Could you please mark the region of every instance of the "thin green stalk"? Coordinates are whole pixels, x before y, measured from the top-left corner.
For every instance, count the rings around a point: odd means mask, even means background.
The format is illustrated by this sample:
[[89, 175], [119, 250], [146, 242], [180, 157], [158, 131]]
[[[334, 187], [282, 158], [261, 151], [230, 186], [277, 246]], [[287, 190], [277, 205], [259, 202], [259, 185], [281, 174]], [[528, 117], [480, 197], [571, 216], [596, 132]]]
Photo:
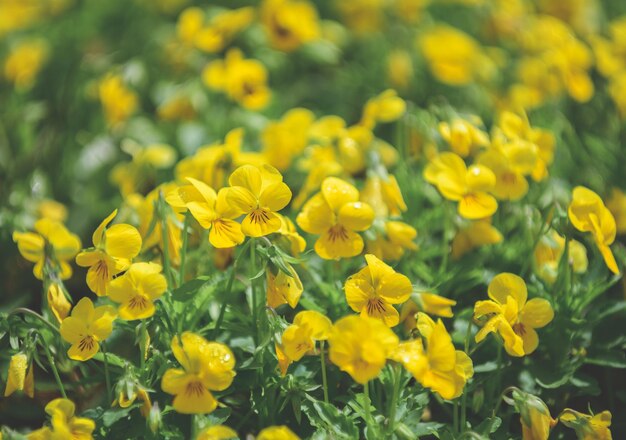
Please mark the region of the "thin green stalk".
[[441, 265], [439, 271], [440, 276], [444, 274], [447, 270], [448, 262], [450, 253], [447, 235], [450, 225], [449, 226], [450, 221], [449, 206], [447, 202], [444, 202], [443, 207], [443, 226], [441, 248], [442, 256], [442, 260]]
[[169, 240], [168, 233], [167, 220], [165, 210], [165, 203], [163, 199], [161, 199], [159, 205], [160, 205], [158, 210], [160, 218], [161, 225], [162, 243], [163, 262], [164, 274], [166, 278], [168, 286], [171, 290], [175, 287], [173, 283], [171, 271], [171, 265], [169, 253]]
[[141, 321], [140, 328], [140, 365], [142, 372], [145, 364], [145, 356], [147, 348], [146, 346], [147, 342], [147, 338], [146, 336], [147, 332], [146, 323], [145, 319]]
[[56, 364], [47, 344], [41, 333], [37, 332], [41, 340], [39, 344], [44, 350], [46, 356], [49, 364], [51, 368], [56, 382], [60, 392], [63, 398], [67, 398], [67, 395], [65, 391], [64, 387], [57, 369]]
[[107, 398], [108, 402], [113, 402], [110, 374], [109, 370], [107, 353], [104, 341], [101, 344], [101, 348], [103, 353], [103, 357], [105, 374], [105, 379], [107, 391]]
[[365, 382], [363, 386], [364, 396], [365, 394], [366, 400], [365, 410], [366, 414], [366, 424], [368, 424], [370, 419], [371, 419], [371, 410], [370, 405], [371, 407], [371, 402], [369, 390], [369, 385], [368, 387], [369, 382]]
[[388, 420], [389, 420], [388, 429], [388, 436], [391, 438], [395, 430], [395, 420], [396, 416], [397, 402], [399, 395], [400, 386], [402, 378], [402, 368], [400, 364], [396, 363], [396, 364], [392, 366], [393, 372], [394, 381], [393, 386], [393, 391], [392, 398], [390, 404]]
[[497, 357], [497, 361], [496, 380], [494, 389], [494, 393], [496, 396], [501, 387], [502, 371], [502, 345], [498, 344]]
[[216, 339], [222, 324], [224, 317], [226, 308], [228, 303], [227, 301], [230, 295], [234, 281], [236, 273], [236, 261], [231, 269], [231, 273], [227, 282], [227, 283], [224, 295], [224, 299], [221, 305], [220, 310], [213, 333], [214, 333], [213, 339]]
[[17, 314], [22, 314], [29, 315], [36, 318], [58, 334], [59, 333], [59, 329], [47, 320], [41, 315], [30, 309], [26, 308], [16, 308], [9, 313], [9, 316]]
[[188, 230], [190, 226], [191, 216], [190, 212], [188, 210], [185, 214], [183, 230], [182, 244], [181, 251], [181, 258], [179, 270], [179, 285], [182, 285], [184, 282], [185, 270], [186, 256], [188, 244]]
[[453, 429], [455, 433], [455, 434], [459, 432], [459, 402], [456, 398], [453, 402]]
[[250, 238], [251, 244], [250, 248], [251, 270], [252, 274], [251, 279], [251, 292], [253, 328], [253, 333], [255, 344], [258, 344], [259, 333], [258, 324], [258, 302], [256, 284], [256, 280], [252, 278], [257, 274], [256, 257], [256, 243], [254, 238]]
[[329, 403], [329, 398], [326, 367], [325, 356], [325, 342], [323, 339], [320, 343], [320, 356], [322, 375], [323, 388], [324, 398], [325, 403]]

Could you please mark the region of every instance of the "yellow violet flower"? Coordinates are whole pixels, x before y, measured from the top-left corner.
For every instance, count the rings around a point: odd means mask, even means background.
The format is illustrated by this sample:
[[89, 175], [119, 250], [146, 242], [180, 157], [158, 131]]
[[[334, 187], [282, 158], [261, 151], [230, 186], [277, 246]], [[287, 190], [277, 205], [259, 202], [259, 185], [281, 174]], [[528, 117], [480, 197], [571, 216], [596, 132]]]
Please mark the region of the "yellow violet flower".
[[397, 89], [404, 90], [408, 88], [414, 75], [414, 69], [413, 62], [410, 52], [403, 50], [397, 49], [390, 52], [387, 59], [387, 77], [390, 83]]
[[406, 104], [404, 100], [398, 96], [396, 90], [388, 89], [377, 96], [368, 100], [363, 110], [363, 114], [361, 119], [360, 124], [372, 130], [376, 124], [380, 122], [386, 123], [394, 121], [402, 117], [406, 110]]
[[185, 332], [180, 337], [176, 336], [172, 339], [171, 346], [173, 354], [183, 368], [166, 370], [160, 385], [165, 393], [175, 395], [173, 406], [177, 412], [187, 414], [202, 414], [214, 411], [218, 403], [210, 391], [222, 391], [229, 387], [235, 375], [234, 369], [235, 363], [234, 355], [226, 345], [215, 342], [210, 342], [195, 333]]
[[305, 149], [308, 143], [309, 135], [309, 130], [315, 119], [314, 114], [309, 110], [302, 108], [296, 108], [290, 110], [284, 114], [280, 121], [274, 121], [269, 123], [263, 130], [261, 134], [262, 148], [263, 153], [268, 162], [279, 170], [284, 171], [288, 169], [291, 164], [294, 157], [302, 153]]
[[456, 301], [444, 297], [437, 294], [425, 292], [421, 292], [413, 295], [402, 307], [400, 313], [400, 322], [404, 322], [404, 329], [408, 332], [416, 328], [417, 322], [417, 312], [423, 312], [431, 315], [449, 318], [453, 316], [452, 307], [456, 305]]
[[609, 199], [607, 201], [606, 206], [611, 212], [615, 219], [616, 223], [616, 229], [617, 233], [622, 234], [626, 233], [626, 195], [621, 189], [617, 188], [613, 188], [610, 195]]
[[132, 259], [138, 255], [141, 249], [142, 242], [140, 234], [136, 228], [127, 224], [118, 224], [108, 227], [109, 224], [117, 214], [117, 208], [100, 224], [93, 234], [92, 238], [95, 250], [85, 250], [77, 255], [76, 261], [79, 266], [89, 267], [87, 274], [87, 286], [99, 296], [107, 295], [107, 287], [114, 276], [128, 268]]
[[[57, 270], [60, 278], [64, 280], [70, 278], [72, 274], [72, 269], [68, 262], [77, 254], [81, 247], [80, 239], [75, 235], [69, 232], [62, 223], [43, 218], [37, 221], [34, 226], [36, 233], [32, 232], [13, 232], [13, 241], [17, 243], [18, 249], [21, 255], [28, 261], [35, 263], [33, 270], [34, 276], [42, 281], [44, 274], [44, 266], [49, 263], [52, 270]], [[47, 248], [52, 251], [52, 256], [46, 253]]]
[[573, 189], [572, 201], [569, 206], [568, 211], [569, 218], [575, 228], [580, 231], [585, 232], [591, 232], [597, 247], [600, 251], [608, 268], [615, 274], [619, 274], [619, 269], [609, 245], [615, 240], [616, 232], [616, 223], [614, 218], [610, 211], [605, 206], [601, 198], [594, 192], [582, 186], [579, 186]]
[[399, 342], [398, 338], [384, 323], [379, 320], [356, 315], [352, 315], [341, 319], [335, 323], [329, 339], [329, 359], [343, 371], [347, 372], [356, 382], [363, 384], [377, 377], [385, 365], [387, 360]]
[[113, 405], [117, 404], [122, 408], [127, 408], [133, 404], [138, 397], [142, 403], [140, 410], [141, 416], [148, 418], [152, 405], [148, 392], [142, 387], [137, 384], [130, 384], [125, 381], [123, 382], [118, 382], [118, 389], [122, 388], [122, 391], [120, 391], [116, 400]]
[[48, 47], [45, 40], [30, 40], [21, 42], [11, 49], [4, 63], [4, 76], [10, 81], [19, 89], [30, 89], [34, 84], [37, 76], [48, 56]]
[[348, 304], [355, 312], [359, 312], [363, 316], [379, 319], [389, 327], [393, 327], [399, 323], [399, 313], [392, 304], [401, 304], [408, 300], [412, 291], [411, 281], [404, 275], [398, 273], [392, 268], [373, 255], [368, 254], [364, 256], [368, 264], [356, 274], [349, 277], [345, 284], [344, 288]]
[[75, 415], [75, 405], [71, 400], [63, 398], [58, 398], [48, 403], [45, 408], [46, 413], [51, 417], [51, 427], [44, 427], [33, 432], [28, 435], [28, 440], [52, 440], [63, 439], [90, 440], [93, 438], [92, 434], [95, 429], [95, 423], [92, 419], [77, 417]]
[[451, 252], [453, 259], [458, 259], [467, 253], [479, 247], [487, 245], [500, 243], [503, 239], [502, 235], [491, 223], [490, 219], [485, 219], [481, 220], [473, 221], [468, 226], [458, 231], [451, 244]]
[[16, 391], [22, 391], [31, 398], [34, 398], [34, 378], [33, 365], [28, 363], [28, 356], [24, 353], [19, 353], [12, 356], [10, 360], [7, 377], [7, 381], [4, 393], [4, 397], [8, 397]]
[[116, 74], [108, 73], [100, 82], [98, 88], [100, 100], [104, 109], [106, 119], [108, 124], [112, 126], [116, 125], [125, 121], [135, 112], [139, 104], [139, 100], [136, 93], [126, 87], [121, 76]]
[[148, 263], [143, 262], [132, 264], [126, 272], [112, 281], [109, 287], [109, 297], [113, 301], [121, 304], [118, 310], [120, 318], [127, 320], [144, 319], [152, 316], [155, 312], [154, 301], [161, 297], [167, 289], [167, 282], [164, 275], [161, 273], [162, 267], [155, 263]]
[[277, 231], [281, 228], [281, 220], [275, 213], [283, 209], [291, 201], [292, 193], [288, 186], [283, 182], [283, 178], [279, 171], [268, 165], [259, 166], [249, 165], [243, 165], [235, 170], [229, 178], [229, 187], [226, 194], [226, 201], [238, 215], [245, 214], [241, 227], [244, 234], [251, 237], [261, 237]]
[[299, 440], [301, 439], [286, 426], [272, 426], [265, 428], [259, 432], [255, 440]]
[[[545, 282], [552, 283], [556, 280], [558, 273], [558, 266], [565, 248], [565, 238], [561, 236], [555, 231], [551, 229], [550, 233], [542, 237], [536, 247], [534, 253], [535, 263], [538, 270], [538, 274]], [[570, 240], [569, 244], [568, 263], [572, 268], [575, 273], [583, 273], [587, 271], [588, 263], [587, 255], [585, 247], [579, 242], [575, 240]]]
[[60, 324], [69, 314], [71, 308], [71, 304], [66, 297], [59, 284], [53, 282], [49, 286], [47, 292], [47, 297], [48, 305], [51, 311]]
[[200, 432], [196, 438], [196, 440], [224, 440], [237, 439], [239, 438], [236, 432], [232, 429], [226, 426], [222, 425], [216, 425], [209, 427]]
[[493, 172], [488, 168], [479, 164], [472, 165], [468, 168], [461, 157], [453, 153], [445, 153], [440, 154], [431, 160], [424, 171], [424, 178], [430, 183], [435, 185], [444, 198], [458, 202], [458, 212], [462, 217], [473, 220], [489, 217], [496, 212], [498, 204], [495, 198], [488, 193], [493, 189], [496, 183], [496, 178]]
[[578, 439], [583, 440], [612, 440], [612, 435], [609, 428], [611, 424], [612, 414], [608, 411], [604, 411], [600, 413], [590, 415], [581, 413], [577, 411], [567, 408], [562, 413], [558, 419], [566, 426], [575, 430]]
[[359, 191], [352, 185], [338, 178], [328, 177], [322, 183], [320, 192], [307, 201], [296, 219], [297, 224], [306, 232], [321, 235], [315, 243], [315, 250], [320, 257], [327, 259], [349, 258], [357, 255], [363, 250], [364, 244], [362, 237], [356, 231], [363, 231], [369, 228], [374, 218], [374, 211], [367, 203], [359, 202]]
[[169, 193], [166, 199], [173, 207], [186, 207], [192, 215], [204, 229], [210, 229], [209, 241], [215, 248], [228, 248], [236, 246], [244, 241], [245, 237], [241, 229], [241, 225], [234, 220], [240, 215], [239, 211], [232, 207], [227, 200], [227, 190], [223, 187], [217, 194], [214, 189], [198, 180], [187, 176], [187, 180], [192, 184], [182, 186]]
[[527, 302], [527, 289], [524, 280], [518, 276], [510, 273], [501, 273], [493, 278], [488, 287], [488, 294], [491, 300], [479, 301], [474, 305], [474, 319], [488, 318], [482, 329], [478, 331], [475, 337], [476, 342], [481, 342], [490, 332], [498, 332], [504, 341], [504, 347], [509, 355], [519, 357], [530, 354], [538, 347], [538, 336], [535, 329], [543, 327], [552, 321], [554, 312], [549, 302], [541, 298], [533, 298]]
[[491, 191], [499, 200], [518, 200], [522, 198], [527, 194], [529, 186], [526, 177], [511, 162], [507, 156], [497, 149], [491, 149], [481, 154], [477, 157], [476, 161], [490, 169], [494, 174], [496, 178], [495, 184]]
[[291, 308], [296, 308], [303, 290], [303, 285], [296, 271], [289, 265], [291, 275], [287, 274], [282, 270], [278, 269], [275, 275], [271, 269], [267, 269], [267, 305], [272, 308], [276, 308], [283, 304], [289, 304]]
[[294, 319], [293, 324], [286, 328], [282, 335], [282, 349], [284, 354], [288, 357], [290, 361], [299, 361], [305, 354], [314, 350], [316, 341], [328, 340], [332, 327], [332, 322], [326, 316], [314, 311], [302, 311], [297, 314]]
[[63, 339], [71, 344], [68, 355], [72, 360], [85, 361], [91, 359], [99, 350], [99, 343], [108, 337], [112, 331], [112, 325], [118, 314], [112, 306], [103, 306], [95, 307], [89, 298], [83, 297], [76, 305], [73, 309], [70, 316], [63, 320], [60, 327], [60, 332]]
[[42, 199], [37, 205], [36, 209], [38, 218], [47, 218], [51, 220], [63, 223], [67, 219], [68, 213], [67, 208], [61, 203], [51, 199]]
[[275, 48], [287, 52], [293, 51], [305, 43], [318, 39], [320, 34], [317, 11], [312, 4], [307, 1], [299, 0], [264, 0], [261, 5], [260, 14], [261, 20], [268, 34], [271, 43]]
[[543, 401], [534, 395], [524, 392], [515, 388], [512, 392], [512, 403], [507, 396], [505, 400], [513, 404], [520, 414], [520, 420], [522, 427], [522, 440], [548, 440], [550, 434], [550, 430], [557, 424], [557, 420], [552, 419], [549, 409]]
[[[489, 136], [469, 121], [458, 117], [449, 122], [440, 122], [438, 126], [438, 131], [441, 136], [446, 142], [454, 153], [462, 157], [466, 157], [475, 152], [479, 148], [489, 146]], [[476, 122], [481, 123], [478, 119]]]
[[384, 224], [384, 231], [378, 234], [374, 240], [367, 240], [367, 252], [373, 254], [380, 259], [385, 260], [398, 261], [405, 254], [405, 250], [417, 250], [418, 246], [413, 241], [417, 235], [417, 231], [411, 226], [403, 222], [397, 221], [386, 221]]
[[293, 222], [289, 217], [277, 214], [281, 220], [281, 227], [277, 232], [287, 241], [289, 245], [288, 247], [292, 256], [297, 256], [306, 249], [306, 242], [304, 238], [299, 234]]

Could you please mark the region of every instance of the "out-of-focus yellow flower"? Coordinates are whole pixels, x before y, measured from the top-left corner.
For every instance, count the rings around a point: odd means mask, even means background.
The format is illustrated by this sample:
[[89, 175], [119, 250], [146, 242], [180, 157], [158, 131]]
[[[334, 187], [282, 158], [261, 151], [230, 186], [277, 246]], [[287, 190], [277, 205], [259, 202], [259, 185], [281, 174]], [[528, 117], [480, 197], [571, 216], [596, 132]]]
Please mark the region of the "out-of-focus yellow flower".
[[118, 224], [108, 227], [110, 223], [117, 214], [117, 208], [100, 224], [93, 234], [92, 238], [94, 249], [83, 251], [77, 255], [76, 261], [79, 266], [88, 267], [87, 280], [88, 287], [99, 296], [107, 295], [107, 287], [114, 276], [128, 268], [133, 258], [137, 256], [141, 248], [142, 242], [140, 234], [135, 227], [127, 224]]
[[568, 208], [568, 216], [574, 227], [578, 230], [584, 232], [591, 232], [597, 247], [600, 251], [608, 268], [615, 274], [619, 274], [619, 269], [609, 245], [615, 240], [616, 232], [616, 223], [614, 218], [610, 211], [605, 206], [601, 198], [594, 192], [582, 186], [579, 186], [573, 189], [572, 200]]
[[40, 218], [47, 218], [51, 220], [63, 223], [67, 218], [68, 214], [67, 209], [63, 204], [51, 199], [42, 199], [37, 205], [37, 216]]
[[62, 322], [60, 328], [60, 333], [64, 340], [70, 343], [71, 347], [68, 351], [68, 356], [72, 359], [80, 361], [85, 361], [91, 359], [100, 349], [99, 343], [106, 339], [112, 331], [113, 323], [118, 314], [112, 306], [103, 306], [95, 307], [89, 298], [83, 297], [76, 305], [73, 309], [70, 316], [65, 318]]
[[113, 406], [117, 404], [122, 408], [127, 408], [130, 406], [139, 398], [142, 403], [140, 410], [143, 417], [148, 417], [152, 408], [152, 404], [148, 392], [140, 385], [134, 382], [124, 380], [119, 382], [116, 388], [119, 390], [118, 397], [114, 402]]
[[368, 176], [363, 189], [360, 195], [361, 200], [372, 206], [375, 211], [377, 217], [397, 216], [406, 211], [407, 207], [395, 176], [390, 174], [382, 178], [376, 175]]
[[75, 405], [71, 400], [63, 398], [58, 398], [48, 403], [45, 408], [46, 413], [51, 417], [51, 427], [44, 427], [33, 432], [28, 435], [28, 440], [47, 440], [66, 439], [89, 440], [93, 438], [92, 434], [95, 429], [95, 423], [92, 419], [75, 417]]
[[36, 232], [13, 232], [13, 241], [17, 243], [18, 249], [21, 255], [28, 261], [35, 263], [33, 270], [35, 277], [42, 280], [44, 276], [44, 268], [47, 267], [51, 270], [57, 271], [59, 277], [64, 280], [70, 278], [72, 274], [72, 269], [68, 262], [77, 254], [81, 247], [80, 239], [75, 235], [69, 232], [62, 223], [43, 218], [37, 221], [34, 226]]
[[120, 75], [109, 73], [100, 81], [98, 87], [100, 100], [104, 109], [105, 115], [107, 122], [110, 126], [114, 126], [125, 121], [137, 110], [139, 103], [136, 93], [127, 87]]
[[424, 177], [430, 183], [436, 186], [439, 191], [446, 199], [458, 201], [458, 211], [461, 216], [468, 219], [481, 219], [491, 216], [497, 210], [498, 204], [495, 198], [487, 192], [495, 187], [496, 179], [494, 173], [488, 168], [482, 165], [472, 165], [468, 168], [461, 157], [453, 153], [444, 152], [440, 154], [428, 163], [424, 171]]
[[558, 419], [566, 426], [575, 430], [579, 440], [612, 440], [612, 435], [609, 428], [611, 424], [612, 414], [608, 411], [604, 411], [600, 413], [590, 415], [581, 413], [577, 411], [567, 408], [562, 413]]
[[209, 427], [200, 432], [196, 438], [196, 440], [229, 440], [238, 438], [237, 432], [227, 426], [221, 425], [216, 425]]
[[4, 393], [4, 397], [8, 397], [16, 391], [22, 391], [32, 399], [34, 396], [34, 376], [32, 363], [29, 366], [27, 354], [23, 353], [19, 353], [12, 356], [9, 363], [6, 386]]
[[365, 35], [380, 30], [384, 20], [384, 12], [385, 0], [353, 0], [351, 1], [345, 1], [335, 2], [342, 16], [343, 20], [347, 26], [357, 33]]
[[207, 22], [204, 11], [197, 7], [189, 7], [180, 14], [177, 24], [177, 33], [179, 40], [188, 46], [195, 47], [205, 52], [214, 53], [221, 51], [231, 40], [236, 34], [246, 28], [254, 20], [254, 8], [248, 7], [230, 10], [225, 10], [214, 15]]
[[397, 49], [390, 52], [387, 59], [387, 77], [392, 86], [400, 90], [404, 90], [408, 88], [413, 78], [414, 74], [413, 62], [410, 53], [404, 50]]
[[[565, 239], [553, 230], [550, 233], [541, 238], [534, 251], [535, 263], [537, 267], [539, 276], [545, 281], [552, 284], [556, 279], [558, 274], [558, 266], [565, 248]], [[587, 253], [585, 247], [579, 242], [571, 239], [569, 243], [568, 264], [572, 266], [573, 271], [580, 274], [586, 272], [588, 265]]]
[[33, 86], [37, 76], [48, 56], [48, 47], [44, 40], [30, 40], [21, 42], [12, 48], [4, 63], [4, 76], [19, 89], [27, 89]]
[[393, 304], [401, 304], [408, 300], [411, 294], [412, 288], [411, 282], [406, 276], [398, 273], [392, 268], [373, 255], [368, 254], [364, 256], [368, 265], [357, 273], [349, 277], [345, 284], [344, 288], [348, 305], [362, 316], [378, 319], [391, 328], [399, 323], [399, 315]]
[[60, 324], [68, 315], [70, 311], [71, 307], [70, 303], [63, 292], [58, 283], [52, 282], [49, 286], [47, 292], [47, 297], [48, 305], [51, 311]]
[[398, 18], [406, 22], [411, 24], [415, 24], [419, 22], [423, 15], [424, 10], [432, 0], [397, 0], [393, 2]]
[[215, 342], [210, 342], [198, 335], [190, 332], [184, 332], [180, 337], [174, 336], [171, 343], [172, 352], [183, 369], [175, 368], [167, 370], [163, 376], [161, 383], [163, 391], [174, 396], [173, 407], [177, 412], [185, 414], [199, 414], [210, 413], [214, 411], [218, 403], [210, 391], [222, 391], [230, 386], [235, 375], [234, 369], [235, 363], [234, 355], [226, 345]]
[[261, 134], [261, 138], [263, 145], [263, 153], [270, 164], [281, 171], [285, 171], [291, 164], [294, 156], [301, 154], [307, 146], [309, 130], [314, 121], [314, 116], [312, 112], [303, 108], [296, 108], [285, 113], [280, 121], [272, 122], [267, 125]]
[[188, 96], [175, 96], [165, 101], [158, 106], [157, 111], [157, 116], [161, 119], [166, 121], [191, 120], [196, 116], [196, 109]]
[[299, 234], [293, 222], [289, 217], [277, 214], [281, 220], [281, 228], [277, 231], [282, 237], [288, 241], [289, 245], [289, 250], [292, 256], [297, 256], [306, 249], [306, 242], [304, 238]]
[[417, 250], [418, 246], [413, 241], [417, 235], [417, 231], [411, 226], [405, 223], [398, 221], [386, 221], [384, 224], [384, 230], [378, 234], [374, 240], [368, 239], [366, 243], [367, 252], [383, 260], [390, 261], [397, 261], [405, 254], [405, 250]]
[[335, 323], [329, 339], [330, 346], [329, 353], [329, 359], [343, 371], [347, 372], [356, 382], [363, 384], [377, 377], [386, 363], [387, 359], [398, 345], [399, 341], [397, 336], [381, 320], [356, 315], [352, 315], [341, 319]]
[[298, 440], [301, 439], [286, 426], [270, 426], [260, 431], [255, 440]]
[[270, 98], [270, 91], [267, 85], [267, 71], [263, 64], [253, 59], [244, 59], [243, 54], [239, 49], [230, 49], [223, 60], [217, 60], [210, 62], [201, 74], [205, 85], [211, 89], [225, 93], [232, 100], [251, 110], [257, 110], [266, 106]]
[[143, 262], [132, 264], [126, 272], [112, 281], [109, 286], [109, 296], [111, 300], [120, 304], [118, 311], [121, 319], [127, 320], [144, 319], [152, 316], [155, 312], [154, 301], [161, 297], [167, 288], [167, 282], [164, 275], [161, 273], [162, 267], [155, 263], [148, 263]]
[[368, 204], [359, 201], [359, 191], [352, 185], [340, 179], [333, 177], [328, 177], [322, 182], [321, 191], [309, 200], [298, 215], [296, 220], [298, 225], [306, 232], [321, 235], [315, 243], [316, 254], [325, 259], [349, 258], [357, 255], [363, 250], [364, 244], [363, 240], [357, 231], [363, 231], [369, 228], [374, 218], [374, 212]]
[[396, 90], [388, 89], [377, 96], [368, 100], [364, 107], [360, 124], [372, 130], [377, 123], [381, 122], [385, 123], [394, 121], [400, 118], [406, 112], [406, 104], [404, 100], [397, 96]]
[[154, 144], [143, 147], [135, 144], [125, 150], [132, 155], [132, 161], [119, 163], [115, 165], [110, 174], [110, 180], [119, 187], [121, 194], [125, 197], [135, 192], [142, 193], [152, 188], [154, 184], [156, 171], [161, 169], [165, 169], [173, 165], [176, 160], [176, 152], [171, 146], [163, 144]]
[[452, 307], [456, 305], [456, 301], [450, 299], [433, 293], [421, 292], [412, 296], [402, 307], [400, 313], [400, 322], [403, 322], [405, 330], [410, 331], [416, 327], [417, 323], [417, 312], [423, 312], [429, 315], [444, 317], [448, 318], [453, 317]]
[[332, 323], [326, 316], [314, 311], [302, 311], [295, 316], [293, 324], [286, 328], [281, 337], [282, 344], [281, 349], [290, 362], [298, 361], [307, 353], [315, 350], [315, 345], [316, 341], [323, 341], [329, 338], [332, 327]]
[[303, 44], [318, 39], [320, 34], [317, 12], [314, 6], [307, 1], [299, 0], [264, 0], [261, 6], [260, 12], [261, 20], [269, 37], [271, 44], [276, 48], [283, 51], [288, 52], [295, 50]]
[[279, 269], [275, 275], [270, 268], [267, 271], [267, 303], [269, 307], [276, 308], [283, 304], [289, 304], [292, 309], [296, 307], [303, 291], [303, 286], [297, 273], [293, 267], [289, 266], [292, 275], [290, 275]]
[[438, 126], [439, 133], [449, 146], [454, 153], [462, 157], [466, 157], [474, 153], [479, 148], [489, 146], [489, 138], [487, 134], [471, 122], [467, 120], [458, 117], [449, 122], [440, 122]]
[[243, 165], [235, 170], [228, 179], [230, 185], [226, 193], [226, 201], [238, 215], [245, 215], [241, 225], [242, 232], [246, 235], [252, 237], [264, 236], [279, 230], [281, 226], [281, 220], [275, 213], [283, 209], [290, 202], [292, 195], [291, 190], [283, 181], [283, 177], [279, 171], [267, 164], [259, 167], [251, 165]]
[[476, 342], [481, 342], [490, 332], [498, 332], [504, 341], [504, 347], [509, 355], [519, 357], [530, 354], [537, 348], [539, 340], [535, 329], [544, 327], [552, 321], [554, 314], [552, 307], [547, 300], [540, 298], [533, 298], [527, 302], [527, 289], [524, 280], [518, 276], [510, 273], [502, 273], [493, 278], [488, 288], [488, 294], [491, 300], [477, 301], [474, 308], [474, 319], [479, 320], [486, 316], [486, 321], [475, 337]]
[[457, 86], [466, 85], [476, 80], [487, 79], [491, 76], [494, 70], [494, 65], [490, 58], [484, 54], [479, 44], [471, 37], [458, 29], [443, 25], [437, 25], [423, 34], [418, 40], [418, 44], [427, 63], [432, 73], [437, 80], [444, 83]]
[[490, 219], [484, 219], [482, 220], [473, 221], [466, 227], [459, 230], [453, 239], [451, 246], [451, 254], [454, 259], [460, 258], [467, 253], [479, 247], [487, 245], [500, 243], [503, 239], [502, 235], [491, 223]]
[[515, 407], [520, 414], [520, 420], [522, 427], [522, 440], [547, 440], [551, 429], [557, 424], [557, 420], [552, 419], [549, 409], [543, 401], [535, 396], [517, 389], [512, 390], [513, 403]]
[[607, 201], [606, 206], [615, 218], [616, 224], [616, 229], [617, 233], [622, 234], [626, 233], [626, 195], [621, 189], [617, 188], [613, 188], [610, 195], [609, 199]]

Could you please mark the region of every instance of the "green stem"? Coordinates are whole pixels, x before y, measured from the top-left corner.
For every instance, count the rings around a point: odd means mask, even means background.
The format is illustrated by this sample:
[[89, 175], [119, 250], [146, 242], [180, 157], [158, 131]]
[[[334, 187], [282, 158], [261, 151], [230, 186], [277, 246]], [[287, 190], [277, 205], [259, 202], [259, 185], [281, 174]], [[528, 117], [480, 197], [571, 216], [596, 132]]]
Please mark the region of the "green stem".
[[65, 391], [64, 387], [57, 369], [56, 364], [47, 344], [42, 334], [37, 332], [42, 342], [38, 344], [43, 348], [47, 358], [49, 364], [51, 368], [56, 382], [60, 392], [63, 398], [67, 398], [67, 395]]
[[369, 424], [369, 420], [371, 419], [371, 401], [369, 391], [369, 385], [368, 387], [369, 382], [365, 382], [363, 386], [364, 394], [366, 398], [365, 406], [366, 418], [366, 424]]
[[442, 256], [442, 260], [441, 265], [439, 271], [440, 276], [444, 275], [447, 270], [448, 263], [450, 251], [447, 237], [447, 233], [450, 226], [449, 224], [450, 220], [449, 209], [449, 204], [446, 202], [444, 202], [443, 208], [443, 226], [441, 248]]
[[182, 244], [181, 251], [181, 258], [179, 270], [179, 285], [182, 285], [184, 282], [185, 270], [186, 256], [188, 244], [188, 230], [190, 226], [191, 215], [188, 210], [185, 214], [183, 230]]
[[100, 343], [103, 355], [105, 375], [105, 379], [107, 391], [107, 399], [109, 403], [113, 401], [110, 374], [109, 370], [107, 353], [104, 341]]
[[160, 205], [158, 210], [161, 224], [162, 246], [163, 262], [164, 274], [166, 278], [168, 286], [171, 290], [175, 287], [173, 283], [171, 271], [171, 266], [169, 252], [169, 239], [168, 234], [167, 219], [165, 211], [165, 203], [162, 197], [159, 204]]
[[453, 402], [453, 429], [456, 435], [459, 431], [459, 403], [457, 398]]
[[325, 403], [329, 403], [329, 398], [326, 367], [325, 356], [325, 342], [323, 339], [320, 343], [320, 356], [322, 375], [323, 388], [324, 398]]
[[498, 344], [497, 359], [496, 381], [494, 387], [494, 393], [496, 396], [501, 387], [502, 371], [502, 345]]
[[47, 320], [41, 315], [30, 309], [26, 308], [16, 308], [9, 313], [9, 316], [17, 314], [22, 314], [29, 315], [37, 319], [53, 330], [57, 333], [59, 333], [59, 329]]
[[213, 339], [216, 339], [222, 324], [224, 317], [226, 308], [228, 303], [228, 299], [230, 295], [234, 281], [236, 273], [236, 261], [231, 269], [231, 273], [229, 277], [224, 295], [224, 298], [221, 305], [220, 310], [216, 324], [214, 330], [214, 334]]
[[389, 438], [391, 438], [395, 430], [395, 423], [397, 404], [402, 376], [402, 366], [398, 363], [392, 366], [394, 382], [393, 387], [393, 392], [391, 401], [391, 405], [389, 409], [389, 415], [388, 419], [389, 421], [388, 430]]
[[257, 275], [256, 256], [256, 243], [254, 238], [250, 238], [251, 244], [250, 248], [251, 268], [252, 275], [251, 277], [251, 292], [253, 328], [253, 333], [255, 344], [258, 344], [259, 333], [258, 324], [258, 302], [256, 284], [256, 280], [252, 278]]
[[141, 321], [140, 328], [140, 367], [143, 372], [145, 362], [145, 358], [147, 347], [146, 348], [147, 340], [146, 336], [147, 332], [146, 323], [145, 319]]

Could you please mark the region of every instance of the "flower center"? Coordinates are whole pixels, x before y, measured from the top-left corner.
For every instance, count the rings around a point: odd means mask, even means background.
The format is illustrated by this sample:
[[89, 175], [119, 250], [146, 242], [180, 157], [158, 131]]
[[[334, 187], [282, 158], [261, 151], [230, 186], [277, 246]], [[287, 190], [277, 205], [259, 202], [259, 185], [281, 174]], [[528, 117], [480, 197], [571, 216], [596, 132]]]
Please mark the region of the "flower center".
[[136, 295], [129, 300], [129, 308], [134, 309], [144, 309], [147, 307], [148, 301], [144, 296], [140, 295]]
[[515, 333], [520, 336], [524, 336], [526, 334], [526, 330], [524, 324], [520, 323], [516, 323], [518, 324], [514, 324], [512, 327]]
[[341, 225], [336, 225], [332, 227], [328, 230], [328, 232], [329, 238], [331, 242], [336, 242], [334, 241], [339, 240], [344, 241], [348, 239], [348, 234], [346, 229]]
[[256, 224], [261, 223], [266, 223], [268, 222], [270, 217], [269, 216], [267, 212], [263, 209], [256, 209], [250, 212], [250, 216], [251, 222]]
[[91, 337], [90, 335], [85, 337], [79, 342], [78, 347], [80, 351], [91, 351], [96, 343], [92, 336]]
[[186, 387], [185, 392], [186, 395], [191, 397], [192, 396], [197, 396], [197, 397], [201, 396], [204, 392], [204, 387], [202, 383], [198, 381], [193, 381], [195, 382], [189, 382]]
[[378, 298], [373, 298], [368, 301], [368, 302], [366, 306], [368, 314], [369, 315], [373, 315], [377, 314], [382, 313], [385, 311], [385, 305], [382, 299]]

